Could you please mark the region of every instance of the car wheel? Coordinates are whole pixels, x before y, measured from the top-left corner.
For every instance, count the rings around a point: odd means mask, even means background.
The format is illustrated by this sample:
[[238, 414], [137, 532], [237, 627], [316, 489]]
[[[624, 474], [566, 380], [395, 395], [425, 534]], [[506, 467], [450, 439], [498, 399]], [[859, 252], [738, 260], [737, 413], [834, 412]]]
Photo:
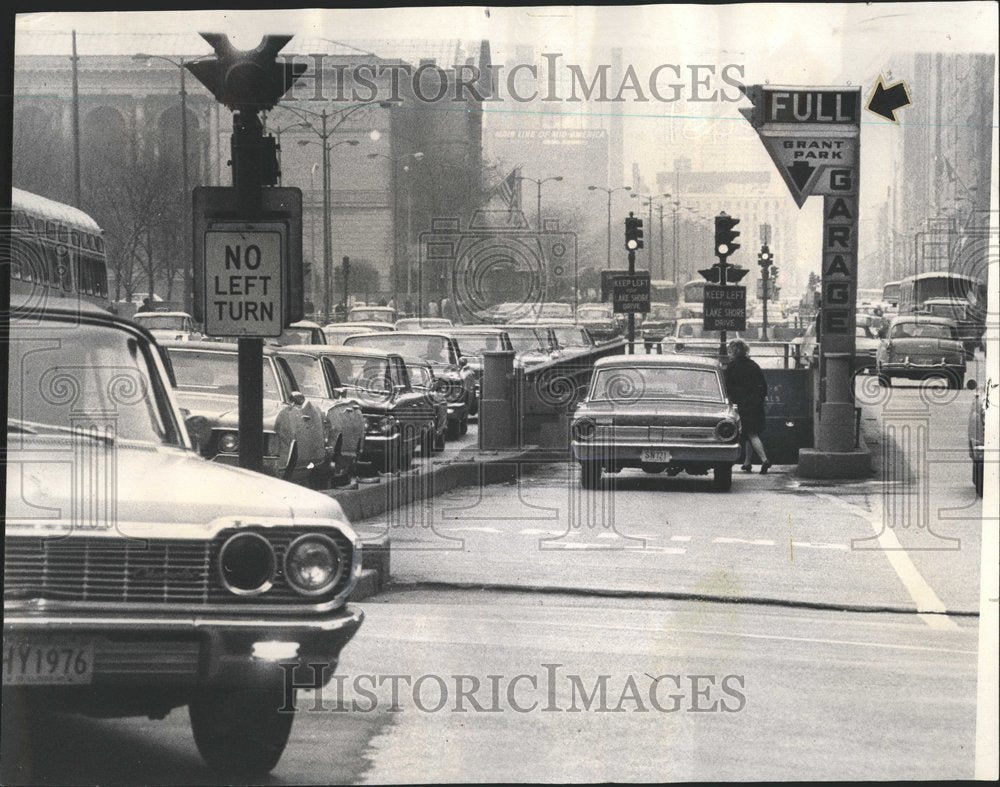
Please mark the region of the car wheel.
[[436, 453], [444, 450], [446, 441], [445, 438], [445, 433], [443, 430], [440, 434], [436, 433], [434, 434], [433, 445], [433, 449]]
[[283, 691], [279, 685], [265, 688], [246, 688], [203, 690], [189, 705], [189, 715], [197, 748], [208, 765], [222, 774], [255, 777], [264, 776], [274, 768], [280, 759], [288, 741], [295, 713], [279, 712], [284, 703]]
[[716, 491], [725, 492], [731, 490], [732, 480], [732, 465], [719, 465], [714, 468], [713, 473], [713, 486]]
[[457, 440], [461, 435], [461, 424], [459, 420], [455, 419], [452, 419], [447, 422], [447, 427], [446, 432], [448, 440]]
[[460, 424], [460, 435], [466, 435], [468, 431], [468, 414], [462, 417]]
[[891, 377], [881, 371], [878, 371], [878, 382], [881, 387], [891, 387]]
[[953, 390], [961, 390], [964, 385], [964, 374], [949, 373], [947, 376], [948, 387]]
[[972, 479], [977, 497], [983, 497], [984, 479], [984, 464], [983, 460], [973, 460], [972, 465]]
[[602, 473], [601, 463], [597, 461], [580, 461], [580, 479], [582, 487], [586, 489], [597, 489], [600, 485]]

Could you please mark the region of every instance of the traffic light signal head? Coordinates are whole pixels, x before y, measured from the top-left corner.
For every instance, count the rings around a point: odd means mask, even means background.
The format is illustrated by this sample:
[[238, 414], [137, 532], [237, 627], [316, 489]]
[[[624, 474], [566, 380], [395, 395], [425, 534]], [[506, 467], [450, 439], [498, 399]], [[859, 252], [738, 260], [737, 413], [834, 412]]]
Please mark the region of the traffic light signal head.
[[217, 57], [186, 63], [185, 67], [213, 94], [218, 101], [233, 110], [265, 111], [273, 108], [307, 68], [305, 63], [278, 63], [275, 56], [292, 39], [289, 35], [266, 35], [255, 49], [243, 51], [235, 49], [225, 34], [201, 33], [202, 37], [214, 48]]
[[643, 237], [643, 221], [635, 217], [631, 211], [625, 221], [625, 228], [626, 248], [631, 251], [644, 248]]
[[763, 245], [758, 256], [758, 264], [765, 270], [774, 263], [773, 255], [769, 250], [768, 245]]
[[717, 266], [712, 266], [705, 269], [699, 269], [699, 273], [705, 278], [707, 282], [714, 284], [720, 284], [720, 273], [721, 269]]
[[734, 229], [740, 220], [723, 212], [715, 217], [715, 255], [724, 259], [740, 248], [740, 244], [734, 242], [740, 233]]

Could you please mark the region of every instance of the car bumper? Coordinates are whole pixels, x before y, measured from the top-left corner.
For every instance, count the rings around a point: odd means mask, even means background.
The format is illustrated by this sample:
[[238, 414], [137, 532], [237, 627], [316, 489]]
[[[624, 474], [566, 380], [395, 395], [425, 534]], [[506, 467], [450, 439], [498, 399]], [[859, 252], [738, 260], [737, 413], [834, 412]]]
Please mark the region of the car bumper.
[[642, 452], [648, 450], [658, 450], [669, 451], [671, 456], [670, 464], [715, 464], [734, 463], [739, 460], [741, 448], [739, 442], [714, 444], [629, 442], [605, 441], [583, 441], [573, 440], [572, 445], [573, 458], [577, 461], [596, 461], [640, 464]]
[[363, 448], [362, 461], [369, 462], [382, 462], [393, 452], [398, 450], [401, 443], [401, 436], [398, 432], [392, 435], [374, 434], [369, 433], [365, 435]]
[[[333, 672], [342, 649], [358, 630], [364, 618], [362, 611], [345, 608], [328, 617], [257, 621], [219, 616], [173, 615], [134, 616], [109, 614], [63, 615], [6, 614], [4, 622], [4, 646], [16, 640], [41, 645], [71, 641], [91, 643], [94, 655], [92, 680], [85, 684], [30, 684], [30, 688], [75, 688], [81, 685], [195, 685], [199, 686], [252, 685], [283, 673], [281, 665], [323, 664]], [[265, 647], [275, 648], [280, 642], [286, 653], [267, 658]], [[4, 668], [4, 681], [7, 686], [7, 672]]]
[[887, 363], [883, 362], [879, 367], [883, 374], [895, 376], [917, 376], [937, 372], [947, 372], [958, 375], [964, 375], [966, 371], [966, 365], [962, 363], [927, 363], [897, 362]]
[[[265, 456], [263, 459], [262, 471], [270, 476], [281, 477], [283, 468], [280, 464], [277, 456]], [[239, 455], [235, 453], [219, 453], [211, 457], [211, 461], [234, 467], [240, 467]]]

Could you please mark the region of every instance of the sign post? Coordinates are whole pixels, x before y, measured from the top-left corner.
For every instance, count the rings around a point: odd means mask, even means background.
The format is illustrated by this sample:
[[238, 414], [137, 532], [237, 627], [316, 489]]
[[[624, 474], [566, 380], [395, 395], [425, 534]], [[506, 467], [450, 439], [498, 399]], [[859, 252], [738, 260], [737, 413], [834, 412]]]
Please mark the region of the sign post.
[[745, 95], [754, 103], [752, 108], [739, 110], [752, 124], [799, 207], [813, 194], [824, 198], [819, 336], [821, 381], [815, 449], [800, 451], [799, 473], [813, 477], [862, 477], [870, 473], [870, 455], [856, 444], [852, 370], [855, 347], [858, 235], [858, 224], [861, 96], [859, 87], [835, 88], [790, 87], [755, 85], [744, 88]]

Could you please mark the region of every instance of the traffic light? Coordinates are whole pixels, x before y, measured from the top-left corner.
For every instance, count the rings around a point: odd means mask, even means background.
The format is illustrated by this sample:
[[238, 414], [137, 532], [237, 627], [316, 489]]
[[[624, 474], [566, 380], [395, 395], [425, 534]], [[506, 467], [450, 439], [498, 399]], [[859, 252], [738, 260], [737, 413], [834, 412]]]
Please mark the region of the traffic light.
[[779, 269], [776, 267], [772, 267], [770, 270], [770, 278], [773, 279], [777, 279], [779, 273]]
[[745, 268], [730, 264], [726, 266], [726, 279], [728, 284], [738, 284], [749, 271]]
[[715, 254], [723, 260], [740, 248], [739, 244], [734, 241], [741, 234], [733, 228], [740, 222], [738, 218], [728, 216], [724, 211], [715, 217]]
[[699, 269], [699, 274], [703, 276], [708, 283], [716, 284], [720, 284], [720, 277], [721, 267], [715, 265], [705, 269]]
[[643, 237], [643, 223], [642, 219], [636, 218], [631, 211], [625, 221], [625, 229], [626, 249], [632, 251], [644, 248]]
[[308, 67], [303, 63], [278, 63], [275, 56], [293, 37], [286, 35], [265, 35], [255, 49], [242, 51], [235, 49], [225, 34], [201, 33], [202, 37], [214, 48], [217, 57], [185, 63], [185, 67], [213, 94], [218, 101], [233, 110], [265, 111], [272, 109]]
[[763, 245], [759, 254], [758, 255], [758, 264], [763, 270], [766, 276], [769, 267], [774, 263], [773, 254], [769, 251], [769, 247], [767, 245]]

